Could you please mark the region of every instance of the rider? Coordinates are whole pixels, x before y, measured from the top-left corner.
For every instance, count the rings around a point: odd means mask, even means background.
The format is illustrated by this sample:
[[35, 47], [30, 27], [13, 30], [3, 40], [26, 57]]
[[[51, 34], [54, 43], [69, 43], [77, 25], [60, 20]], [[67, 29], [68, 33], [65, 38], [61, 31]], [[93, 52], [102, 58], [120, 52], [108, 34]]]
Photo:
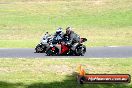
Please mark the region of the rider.
[[53, 41], [59, 42], [57, 41], [62, 41], [62, 40], [64, 33], [62, 32], [62, 28], [60, 26], [56, 31], [56, 33], [54, 35]]
[[71, 27], [67, 27], [66, 30], [66, 34], [63, 36], [68, 36], [69, 39], [66, 44], [73, 47], [75, 45], [80, 42], [80, 36], [73, 31], [72, 32], [72, 28]]
[[45, 42], [43, 41], [48, 42], [51, 37], [51, 36], [47, 31], [42, 38], [41, 41], [41, 42]]
[[47, 31], [43, 37], [44, 38], [46, 39], [51, 36]]

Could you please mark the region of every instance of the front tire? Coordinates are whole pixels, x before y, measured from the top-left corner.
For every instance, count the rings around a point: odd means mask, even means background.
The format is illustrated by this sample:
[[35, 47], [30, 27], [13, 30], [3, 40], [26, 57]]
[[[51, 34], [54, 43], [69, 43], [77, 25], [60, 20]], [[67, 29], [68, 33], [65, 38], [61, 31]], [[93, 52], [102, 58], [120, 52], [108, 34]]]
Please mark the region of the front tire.
[[46, 52], [47, 56], [55, 56], [59, 55], [59, 49], [56, 47], [50, 47]]
[[44, 51], [44, 47], [43, 49], [42, 45], [38, 44], [35, 49], [36, 53], [43, 53]]

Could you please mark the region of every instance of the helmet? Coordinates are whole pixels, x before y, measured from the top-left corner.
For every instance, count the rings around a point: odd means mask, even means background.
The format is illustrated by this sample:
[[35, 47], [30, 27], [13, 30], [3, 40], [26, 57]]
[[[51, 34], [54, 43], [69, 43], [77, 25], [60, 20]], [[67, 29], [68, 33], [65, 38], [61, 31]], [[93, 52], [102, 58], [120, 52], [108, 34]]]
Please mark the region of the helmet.
[[71, 27], [67, 27], [66, 29], [66, 33], [69, 34], [71, 33], [72, 29]]
[[48, 34], [48, 32], [45, 33]]
[[58, 28], [56, 31], [57, 34], [61, 34], [62, 32], [62, 28]]

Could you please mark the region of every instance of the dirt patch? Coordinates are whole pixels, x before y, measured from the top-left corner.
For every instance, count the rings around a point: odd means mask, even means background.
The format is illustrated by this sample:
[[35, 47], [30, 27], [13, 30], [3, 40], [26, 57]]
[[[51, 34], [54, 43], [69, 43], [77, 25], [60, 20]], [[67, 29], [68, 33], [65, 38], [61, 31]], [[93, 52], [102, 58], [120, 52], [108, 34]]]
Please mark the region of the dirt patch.
[[104, 4], [104, 1], [102, 0], [92, 0], [93, 4], [97, 5], [101, 5]]
[[74, 71], [75, 70], [70, 67], [66, 65], [50, 65], [49, 64], [48, 69], [46, 68], [49, 72], [50, 71], [54, 72], [58, 74], [58, 73], [62, 75], [67, 74], [72, 74]]
[[5, 67], [1, 67], [0, 69], [0, 73], [8, 73], [15, 72], [18, 71], [14, 68]]

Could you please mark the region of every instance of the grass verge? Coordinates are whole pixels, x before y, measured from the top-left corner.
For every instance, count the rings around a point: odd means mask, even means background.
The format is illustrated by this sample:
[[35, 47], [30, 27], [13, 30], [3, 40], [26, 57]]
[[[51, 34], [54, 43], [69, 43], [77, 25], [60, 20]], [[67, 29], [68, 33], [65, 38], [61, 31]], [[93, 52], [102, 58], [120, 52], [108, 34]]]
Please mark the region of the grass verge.
[[[132, 10], [131, 12], [132, 6], [132, 2], [129, 0], [69, 0], [58, 0], [56, 1], [52, 0], [48, 1], [38, 0], [27, 0], [29, 1], [23, 0], [1, 0], [0, 3], [0, 47], [33, 47], [38, 43], [40, 38], [44, 32], [48, 31], [53, 34], [55, 32], [56, 28], [60, 26], [64, 28], [64, 29], [68, 26], [72, 26], [74, 31], [78, 33], [81, 37], [85, 37], [90, 41], [85, 44], [88, 46], [114, 46], [121, 45], [119, 46], [128, 45], [132, 45], [132, 20]], [[29, 41], [33, 41], [34, 42], [29, 42]]]
[[89, 88], [87, 87], [94, 88], [118, 88], [131, 88], [132, 86], [132, 84], [90, 84], [78, 85], [76, 81], [76, 76], [72, 73], [76, 72], [78, 64], [82, 64], [85, 69], [87, 73], [92, 74], [98, 74], [96, 73], [105, 74], [128, 74], [132, 75], [132, 69], [131, 71], [132, 64], [132, 60], [131, 58], [117, 59], [111, 59], [107, 58], [101, 59], [88, 59], [84, 58], [64, 59], [55, 59], [51, 58], [43, 59], [35, 58], [37, 59], [27, 58], [16, 58], [18, 59], [12, 58], [6, 58], [2, 59], [1, 57], [0, 62], [0, 88], [70, 88]]

